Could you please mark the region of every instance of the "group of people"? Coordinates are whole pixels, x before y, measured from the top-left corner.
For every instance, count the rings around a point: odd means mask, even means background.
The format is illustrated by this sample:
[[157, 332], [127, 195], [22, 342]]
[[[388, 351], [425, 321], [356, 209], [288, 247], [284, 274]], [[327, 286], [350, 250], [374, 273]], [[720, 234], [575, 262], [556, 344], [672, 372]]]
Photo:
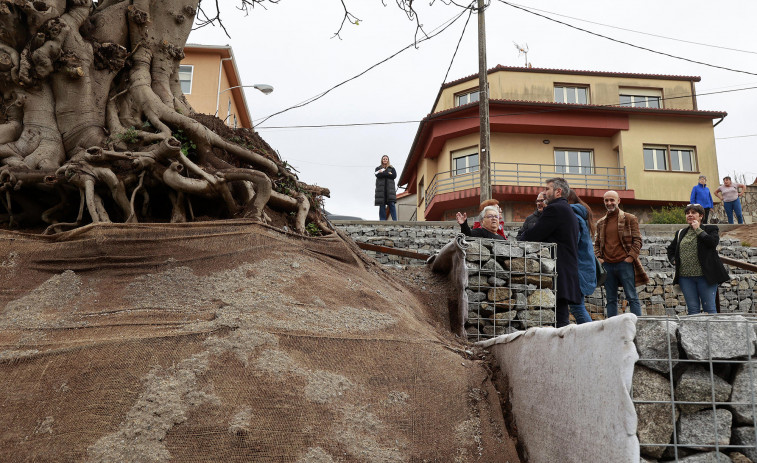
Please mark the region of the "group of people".
[[[715, 190], [715, 194], [723, 203], [729, 224], [734, 224], [734, 213], [739, 224], [744, 224], [740, 198], [746, 190], [746, 185], [738, 183], [733, 183], [730, 176], [723, 177], [723, 183]], [[707, 186], [707, 177], [700, 174], [698, 182], [692, 189], [690, 199], [690, 204], [698, 204], [702, 206], [704, 213], [702, 224], [707, 224], [711, 217], [709, 217], [714, 205], [710, 190]]]
[[[556, 264], [558, 275], [556, 293], [556, 327], [569, 325], [570, 313], [578, 324], [590, 322], [591, 318], [584, 304], [585, 296], [591, 295], [597, 286], [597, 263], [605, 270], [606, 317], [616, 316], [618, 311], [618, 287], [622, 287], [632, 313], [641, 316], [641, 306], [636, 287], [647, 284], [649, 280], [639, 258], [642, 245], [642, 238], [637, 217], [620, 209], [620, 195], [615, 191], [607, 191], [603, 196], [606, 214], [595, 222], [591, 208], [572, 190], [564, 178], [556, 177], [545, 181], [545, 190], [537, 195], [535, 212], [527, 217], [517, 234], [517, 240], [557, 243]], [[667, 249], [668, 258], [675, 268], [674, 284], [679, 284], [685, 299], [689, 314], [716, 312], [715, 298], [718, 284], [728, 280], [729, 276], [717, 253], [716, 247], [719, 241], [719, 231], [716, 225], [705, 225], [705, 208], [699, 204], [689, 204], [685, 209], [687, 226], [677, 232]], [[467, 214], [458, 212], [456, 217], [462, 232], [468, 236], [504, 240], [500, 207], [496, 204], [483, 205], [481, 220], [471, 229], [467, 223]]]

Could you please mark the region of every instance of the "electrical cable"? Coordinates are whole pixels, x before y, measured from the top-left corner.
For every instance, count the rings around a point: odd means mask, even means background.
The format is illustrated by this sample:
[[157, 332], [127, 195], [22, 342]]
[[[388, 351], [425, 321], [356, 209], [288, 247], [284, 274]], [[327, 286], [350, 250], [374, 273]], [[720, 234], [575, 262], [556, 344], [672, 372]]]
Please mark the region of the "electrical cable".
[[348, 79], [337, 84], [325, 91], [305, 101], [267, 116], [255, 124], [261, 124], [275, 116], [294, 109], [299, 108], [318, 100], [337, 88], [365, 74], [371, 70], [388, 61], [410, 48], [414, 47], [423, 42], [431, 39], [437, 36], [446, 30], [460, 18], [461, 18], [465, 11], [463, 11], [443, 26], [438, 26], [441, 28], [437, 32], [433, 32], [420, 40], [416, 41], [377, 63], [372, 65], [363, 71]]
[[621, 44], [653, 53], [688, 62], [718, 69], [734, 72], [757, 76], [757, 73], [712, 64], [679, 56], [659, 51], [617, 39], [575, 26], [565, 22], [547, 16], [513, 4], [503, 0], [498, 0], [502, 3], [517, 9], [524, 11], [528, 13], [568, 27], [574, 29]]
[[452, 56], [450, 63], [442, 83], [446, 83], [447, 79], [460, 45], [464, 36], [468, 24], [474, 10], [471, 9], [467, 18], [460, 37], [457, 44]]
[[639, 31], [631, 29], [588, 20], [553, 12], [524, 5], [512, 4], [513, 6], [517, 6], [558, 16], [592, 24], [639, 34], [675, 41], [702, 46], [750, 54], [757, 54], [757, 51], [745, 50], [715, 45], [675, 38], [647, 32]]
[[[419, 123], [423, 120], [405, 120], [403, 121], [369, 122], [361, 123], [325, 124], [279, 126], [264, 126], [266, 127], [255, 126], [256, 130], [277, 129], [325, 128], [346, 127], [352, 127], [378, 125], [386, 125]], [[521, 115], [537, 114], [568, 111], [579, 111], [590, 108], [567, 106], [564, 108], [558, 108], [546, 109], [524, 112], [517, 112], [490, 116], [491, 119]], [[683, 95], [660, 98], [660, 101], [665, 101], [683, 98], [696, 97], [718, 94], [757, 89], [757, 86], [745, 88]], [[443, 119], [448, 121], [457, 120], [476, 119], [480, 116], [472, 116], [445, 118]], [[608, 108], [613, 107], [623, 107], [617, 104], [606, 104], [604, 105], [593, 105], [592, 109]]]

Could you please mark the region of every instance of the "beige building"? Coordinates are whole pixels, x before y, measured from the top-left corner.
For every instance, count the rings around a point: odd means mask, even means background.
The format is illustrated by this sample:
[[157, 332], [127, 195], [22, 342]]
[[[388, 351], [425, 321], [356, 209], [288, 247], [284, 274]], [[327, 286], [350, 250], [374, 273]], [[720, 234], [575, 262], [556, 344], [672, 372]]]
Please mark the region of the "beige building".
[[[506, 221], [520, 221], [533, 211], [535, 197], [549, 177], [564, 176], [578, 194], [598, 212], [603, 211], [602, 194], [609, 189], [617, 190], [625, 207], [645, 215], [651, 208], [670, 204], [686, 204], [701, 172], [714, 181], [719, 178], [713, 128], [726, 116], [726, 112], [699, 110], [694, 89], [700, 77], [542, 69], [498, 66], [488, 71], [491, 137], [491, 174], [494, 196], [503, 206]], [[398, 184], [406, 185], [409, 194], [417, 194], [417, 220], [452, 220], [457, 210], [479, 211], [479, 161], [478, 74], [442, 85], [431, 112], [421, 122]]]
[[220, 46], [187, 44], [184, 49], [185, 56], [180, 65], [179, 76], [182, 89], [187, 99], [194, 109], [199, 113], [215, 115], [231, 127], [253, 128], [241, 81], [232, 50], [230, 46]]

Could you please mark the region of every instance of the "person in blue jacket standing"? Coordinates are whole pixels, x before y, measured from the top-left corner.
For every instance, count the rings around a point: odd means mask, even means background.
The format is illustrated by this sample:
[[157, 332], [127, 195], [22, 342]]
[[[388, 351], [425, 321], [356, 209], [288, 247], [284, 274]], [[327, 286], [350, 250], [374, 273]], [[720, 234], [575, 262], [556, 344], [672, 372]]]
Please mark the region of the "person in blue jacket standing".
[[[594, 253], [592, 238], [594, 234], [594, 223], [592, 211], [586, 203], [580, 199], [572, 188], [567, 198], [569, 204], [576, 216], [579, 227], [579, 233], [577, 245], [578, 258], [577, 262], [578, 266], [578, 277], [580, 285], [580, 289], [583, 296], [588, 296], [594, 293], [597, 286], [596, 269], [596, 259]], [[592, 320], [585, 306], [584, 298], [582, 297], [579, 303], [569, 305], [570, 312], [574, 317], [577, 324], [581, 324], [593, 321]]]
[[698, 182], [692, 189], [690, 200], [690, 204], [697, 204], [701, 205], [705, 212], [702, 223], [707, 225], [710, 212], [714, 205], [710, 191], [706, 184], [707, 179], [705, 175], [700, 175]]

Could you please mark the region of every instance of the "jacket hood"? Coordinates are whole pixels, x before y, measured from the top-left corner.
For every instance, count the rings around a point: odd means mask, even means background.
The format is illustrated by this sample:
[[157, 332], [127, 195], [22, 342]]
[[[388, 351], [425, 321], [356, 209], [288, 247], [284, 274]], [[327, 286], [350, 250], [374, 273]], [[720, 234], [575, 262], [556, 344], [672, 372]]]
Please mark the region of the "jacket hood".
[[588, 214], [588, 212], [584, 206], [580, 204], [570, 204], [570, 205], [574, 212], [575, 213], [585, 220], [587, 220]]

